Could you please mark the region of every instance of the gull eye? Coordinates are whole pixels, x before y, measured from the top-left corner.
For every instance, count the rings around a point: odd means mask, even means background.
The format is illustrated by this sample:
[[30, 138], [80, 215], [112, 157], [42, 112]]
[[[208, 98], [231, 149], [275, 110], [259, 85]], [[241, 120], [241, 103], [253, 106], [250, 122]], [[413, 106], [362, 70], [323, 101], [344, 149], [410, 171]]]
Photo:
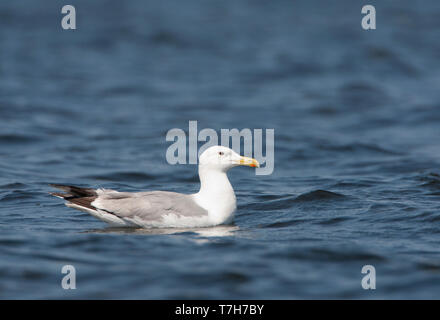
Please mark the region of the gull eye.
[[221, 156], [224, 155], [224, 152], [221, 151], [217, 153]]

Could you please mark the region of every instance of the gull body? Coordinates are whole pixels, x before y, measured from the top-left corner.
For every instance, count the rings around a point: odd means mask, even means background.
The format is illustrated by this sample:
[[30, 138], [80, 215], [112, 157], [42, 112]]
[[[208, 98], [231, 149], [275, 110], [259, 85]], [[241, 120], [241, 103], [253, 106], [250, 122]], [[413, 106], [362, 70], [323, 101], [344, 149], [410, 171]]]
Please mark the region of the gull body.
[[95, 217], [113, 226], [124, 227], [162, 228], [177, 227], [206, 227], [232, 223], [236, 207], [236, 199], [234, 191], [226, 172], [233, 167], [241, 165], [253, 167], [259, 167], [258, 160], [241, 156], [229, 148], [221, 146], [213, 146], [204, 151], [200, 156], [198, 169], [200, 181], [200, 191], [194, 194], [184, 194], [165, 191], [127, 192], [120, 192], [108, 189], [93, 189], [54, 184], [53, 186], [66, 192], [51, 194], [65, 200], [67, 206], [89, 213]]

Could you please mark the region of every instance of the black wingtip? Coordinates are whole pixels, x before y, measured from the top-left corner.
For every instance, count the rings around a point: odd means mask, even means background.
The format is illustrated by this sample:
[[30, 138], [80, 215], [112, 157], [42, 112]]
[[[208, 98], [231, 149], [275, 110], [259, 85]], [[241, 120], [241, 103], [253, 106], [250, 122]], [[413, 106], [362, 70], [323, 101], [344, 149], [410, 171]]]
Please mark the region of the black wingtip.
[[59, 184], [50, 183], [49, 186], [56, 188], [61, 189], [69, 188], [71, 186]]
[[94, 189], [78, 187], [69, 185], [53, 184], [49, 185], [53, 187], [61, 190], [67, 192], [67, 196], [72, 196], [83, 197], [94, 196], [96, 195], [96, 191]]
[[57, 189], [66, 190], [68, 189], [68, 186], [59, 184], [54, 184], [50, 183], [49, 186], [50, 186]]
[[56, 192], [49, 192], [49, 194], [55, 197], [63, 199], [67, 199], [73, 196], [71, 194]]

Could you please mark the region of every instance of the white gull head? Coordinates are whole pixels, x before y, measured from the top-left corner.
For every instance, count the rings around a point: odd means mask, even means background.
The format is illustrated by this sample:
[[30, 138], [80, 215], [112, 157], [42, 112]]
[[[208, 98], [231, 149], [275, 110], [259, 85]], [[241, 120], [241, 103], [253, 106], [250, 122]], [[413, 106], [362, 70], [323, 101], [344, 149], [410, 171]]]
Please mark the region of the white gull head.
[[205, 150], [201, 155], [199, 159], [199, 163], [200, 191], [192, 196], [198, 205], [208, 211], [210, 223], [214, 225], [228, 223], [232, 222], [236, 206], [236, 199], [234, 191], [230, 183], [226, 173], [231, 168], [240, 165], [254, 167], [259, 167], [258, 161], [252, 158], [241, 156], [231, 149], [223, 146], [214, 146]]

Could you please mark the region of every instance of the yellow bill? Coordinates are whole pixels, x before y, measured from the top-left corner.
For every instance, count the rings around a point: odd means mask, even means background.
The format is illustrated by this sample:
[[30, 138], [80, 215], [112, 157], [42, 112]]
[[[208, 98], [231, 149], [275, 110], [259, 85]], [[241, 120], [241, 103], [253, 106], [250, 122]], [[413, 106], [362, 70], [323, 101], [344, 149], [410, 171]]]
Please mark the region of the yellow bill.
[[259, 162], [255, 159], [248, 157], [241, 156], [238, 162], [239, 165], [241, 165], [253, 167], [258, 167], [259, 169], [260, 165]]

